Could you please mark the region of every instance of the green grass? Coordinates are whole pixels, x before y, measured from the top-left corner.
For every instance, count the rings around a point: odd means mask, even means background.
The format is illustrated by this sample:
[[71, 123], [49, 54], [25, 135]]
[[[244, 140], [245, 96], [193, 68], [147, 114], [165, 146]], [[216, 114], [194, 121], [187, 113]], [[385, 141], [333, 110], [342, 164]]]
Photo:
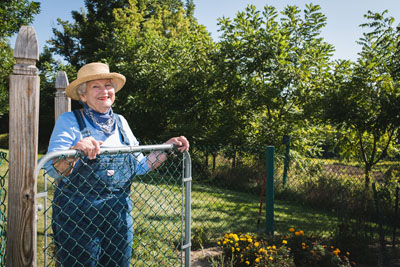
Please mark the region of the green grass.
[[[266, 228], [265, 202], [262, 207], [259, 226], [257, 223], [259, 214], [260, 198], [252, 194], [242, 193], [235, 191], [194, 184], [192, 190], [192, 228], [202, 228], [212, 235], [208, 237], [213, 241], [220, 238], [221, 234], [228, 232], [252, 232], [250, 233], [264, 232]], [[314, 233], [324, 237], [330, 236], [337, 222], [336, 216], [331, 213], [311, 208], [288, 201], [275, 200], [274, 207], [274, 228], [277, 233], [282, 233], [287, 232], [289, 228], [293, 227], [297, 229], [301, 229], [308, 233]]]
[[[173, 184], [159, 184], [146, 182], [137, 180], [132, 186], [132, 197], [134, 204], [132, 215], [134, 219], [135, 236], [132, 262], [138, 266], [153, 266], [157, 265], [174, 266], [180, 265], [180, 241], [182, 237], [181, 227], [182, 191], [180, 182]], [[212, 186], [201, 185], [193, 181], [192, 192], [192, 229], [201, 228], [207, 232], [208, 236], [204, 242], [211, 246], [215, 246], [217, 240], [226, 232], [239, 232], [258, 233], [265, 231], [265, 203], [262, 209], [259, 226], [257, 222], [259, 214], [260, 197], [253, 194], [244, 193]], [[278, 233], [284, 233], [291, 227], [301, 229], [307, 233], [315, 233], [321, 236], [329, 236], [337, 221], [333, 214], [309, 208], [292, 202], [275, 200], [275, 228]], [[45, 221], [47, 225], [48, 234], [51, 234], [50, 220], [51, 216], [51, 201], [54, 188], [50, 180], [49, 194], [46, 201], [47, 206], [46, 219], [44, 215], [45, 209], [38, 212], [38, 229], [37, 251], [38, 257], [37, 262], [38, 266], [44, 266], [44, 258], [45, 240], [44, 235]], [[51, 237], [48, 235], [46, 252], [48, 256], [47, 261], [48, 266], [54, 266], [54, 248], [51, 242]], [[38, 192], [43, 191], [44, 185], [43, 175], [38, 176]], [[0, 173], [5, 173], [9, 165], [4, 161], [0, 168]], [[44, 207], [44, 199], [42, 198], [37, 201]], [[8, 186], [8, 177], [5, 177], [6, 181], [5, 186], [6, 191]]]

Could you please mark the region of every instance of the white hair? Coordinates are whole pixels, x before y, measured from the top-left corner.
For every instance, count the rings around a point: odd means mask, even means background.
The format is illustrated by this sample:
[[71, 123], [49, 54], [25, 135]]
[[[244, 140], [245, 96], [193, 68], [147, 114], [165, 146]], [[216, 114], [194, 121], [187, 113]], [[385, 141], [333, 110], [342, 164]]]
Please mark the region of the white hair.
[[[77, 86], [76, 90], [79, 96], [80, 95], [84, 95], [86, 92], [87, 88], [86, 85], [87, 87], [87, 82], [84, 82], [82, 83], [78, 86]], [[116, 86], [115, 82], [111, 79], [110, 78], [111, 82], [112, 85], [114, 89]]]

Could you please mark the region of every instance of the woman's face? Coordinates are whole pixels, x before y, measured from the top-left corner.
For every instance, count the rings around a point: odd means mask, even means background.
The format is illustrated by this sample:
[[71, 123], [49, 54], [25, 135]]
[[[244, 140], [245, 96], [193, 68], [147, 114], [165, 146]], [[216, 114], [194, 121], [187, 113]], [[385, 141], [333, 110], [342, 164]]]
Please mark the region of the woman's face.
[[113, 87], [110, 79], [106, 79], [102, 80], [96, 80], [90, 81], [86, 83], [86, 90], [85, 94], [81, 95], [81, 100], [87, 104], [91, 108], [98, 112], [103, 113], [107, 112], [114, 102], [115, 100], [115, 90]]

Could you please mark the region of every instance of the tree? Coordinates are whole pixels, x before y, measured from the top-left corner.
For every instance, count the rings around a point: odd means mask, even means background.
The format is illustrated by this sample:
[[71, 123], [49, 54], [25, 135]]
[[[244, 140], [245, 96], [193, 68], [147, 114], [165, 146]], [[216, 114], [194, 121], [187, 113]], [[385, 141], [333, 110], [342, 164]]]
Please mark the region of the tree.
[[394, 21], [393, 17], [385, 17], [386, 11], [377, 14], [370, 11], [364, 17], [370, 21], [360, 26], [371, 30], [369, 32], [365, 32], [359, 42], [363, 46], [356, 64], [345, 61], [337, 62], [336, 70], [322, 101], [323, 117], [338, 127], [344, 130], [346, 134], [342, 136], [345, 145], [341, 152], [349, 158], [356, 159], [363, 163], [365, 172], [365, 185], [368, 186], [370, 182], [370, 174], [372, 167], [385, 157], [394, 155], [398, 151], [394, 142], [398, 134], [400, 110], [400, 92], [399, 83], [395, 81], [396, 71], [399, 67], [396, 57], [398, 53], [399, 34], [395, 34], [395, 30], [393, 26]]
[[[40, 3], [26, 0], [6, 0], [0, 2], [0, 17], [2, 18], [0, 21], [0, 59], [2, 63], [0, 66], [0, 101], [2, 104], [0, 108], [0, 117], [1, 117], [8, 112], [8, 98], [9, 76], [12, 72], [12, 68], [15, 63], [13, 56], [13, 51], [9, 43], [9, 38], [14, 34], [18, 32], [20, 27], [25, 24], [30, 24], [33, 20], [34, 15], [38, 14], [40, 10]], [[1, 132], [6, 132], [9, 130], [2, 127]], [[8, 123], [2, 123], [2, 125], [8, 125]]]
[[304, 116], [303, 109], [310, 96], [319, 89], [330, 68], [330, 57], [333, 51], [333, 46], [325, 42], [319, 35], [321, 30], [326, 24], [326, 18], [320, 11], [319, 5], [307, 5], [302, 18], [300, 10], [295, 6], [287, 6], [282, 13], [283, 17], [278, 21], [278, 14], [275, 8], [271, 6], [265, 6], [262, 13], [253, 6], [248, 6], [244, 12], [238, 12], [233, 20], [225, 18], [219, 19], [222, 35], [219, 44], [220, 50], [215, 74], [218, 85], [218, 91], [215, 96], [221, 104], [219, 111], [219, 134], [237, 145], [244, 145], [265, 143], [277, 146], [281, 143], [283, 135], [294, 135], [295, 147], [300, 151], [306, 147], [307, 136], [311, 133], [300, 129], [314, 129], [310, 120]]
[[197, 24], [196, 20], [190, 15], [194, 12], [189, 12], [182, 6], [172, 11], [163, 4], [158, 7], [139, 9], [136, 1], [131, 1], [131, 8], [115, 10], [117, 36], [114, 50], [116, 54], [121, 55], [120, 63], [116, 65], [127, 77], [127, 84], [118, 97], [116, 105], [128, 119], [138, 136], [153, 139], [165, 138], [170, 135], [184, 134], [194, 142], [204, 142], [207, 138], [207, 128], [210, 124], [208, 93], [212, 85], [208, 84], [208, 74], [212, 69], [208, 55], [214, 51], [214, 44], [203, 26]]
[[[86, 10], [72, 11], [73, 23], [59, 19], [57, 20], [58, 24], [62, 29], [53, 28], [54, 37], [49, 40], [49, 44], [51, 44], [50, 50], [55, 53], [64, 57], [64, 59], [72, 65], [78, 67], [88, 62], [107, 60], [108, 63], [117, 62], [121, 59], [121, 56], [114, 58], [115, 54], [113, 51], [116, 40], [114, 24], [115, 19], [113, 13], [115, 9], [124, 9], [130, 6], [129, 0], [85, 0], [85, 4]], [[149, 11], [147, 16], [151, 15], [162, 2], [163, 7], [167, 7], [173, 11], [184, 4], [179, 0], [170, 0], [166, 1], [154, 0], [140, 0], [135, 2], [136, 7], [140, 10], [145, 9]]]

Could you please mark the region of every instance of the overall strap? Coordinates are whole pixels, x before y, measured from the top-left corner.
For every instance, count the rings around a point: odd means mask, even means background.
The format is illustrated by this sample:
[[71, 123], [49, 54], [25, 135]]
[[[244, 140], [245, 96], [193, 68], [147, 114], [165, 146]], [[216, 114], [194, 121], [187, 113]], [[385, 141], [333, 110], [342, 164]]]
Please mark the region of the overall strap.
[[120, 115], [113, 113], [115, 114], [113, 114], [116, 120], [118, 128], [121, 134], [121, 139], [122, 143], [126, 145], [130, 145], [130, 143], [126, 133], [124, 129], [123, 128], [122, 122], [119, 116]]
[[87, 127], [80, 109], [74, 109], [73, 112], [76, 118], [79, 125], [79, 128], [83, 137], [83, 138], [91, 136], [90, 130]]

